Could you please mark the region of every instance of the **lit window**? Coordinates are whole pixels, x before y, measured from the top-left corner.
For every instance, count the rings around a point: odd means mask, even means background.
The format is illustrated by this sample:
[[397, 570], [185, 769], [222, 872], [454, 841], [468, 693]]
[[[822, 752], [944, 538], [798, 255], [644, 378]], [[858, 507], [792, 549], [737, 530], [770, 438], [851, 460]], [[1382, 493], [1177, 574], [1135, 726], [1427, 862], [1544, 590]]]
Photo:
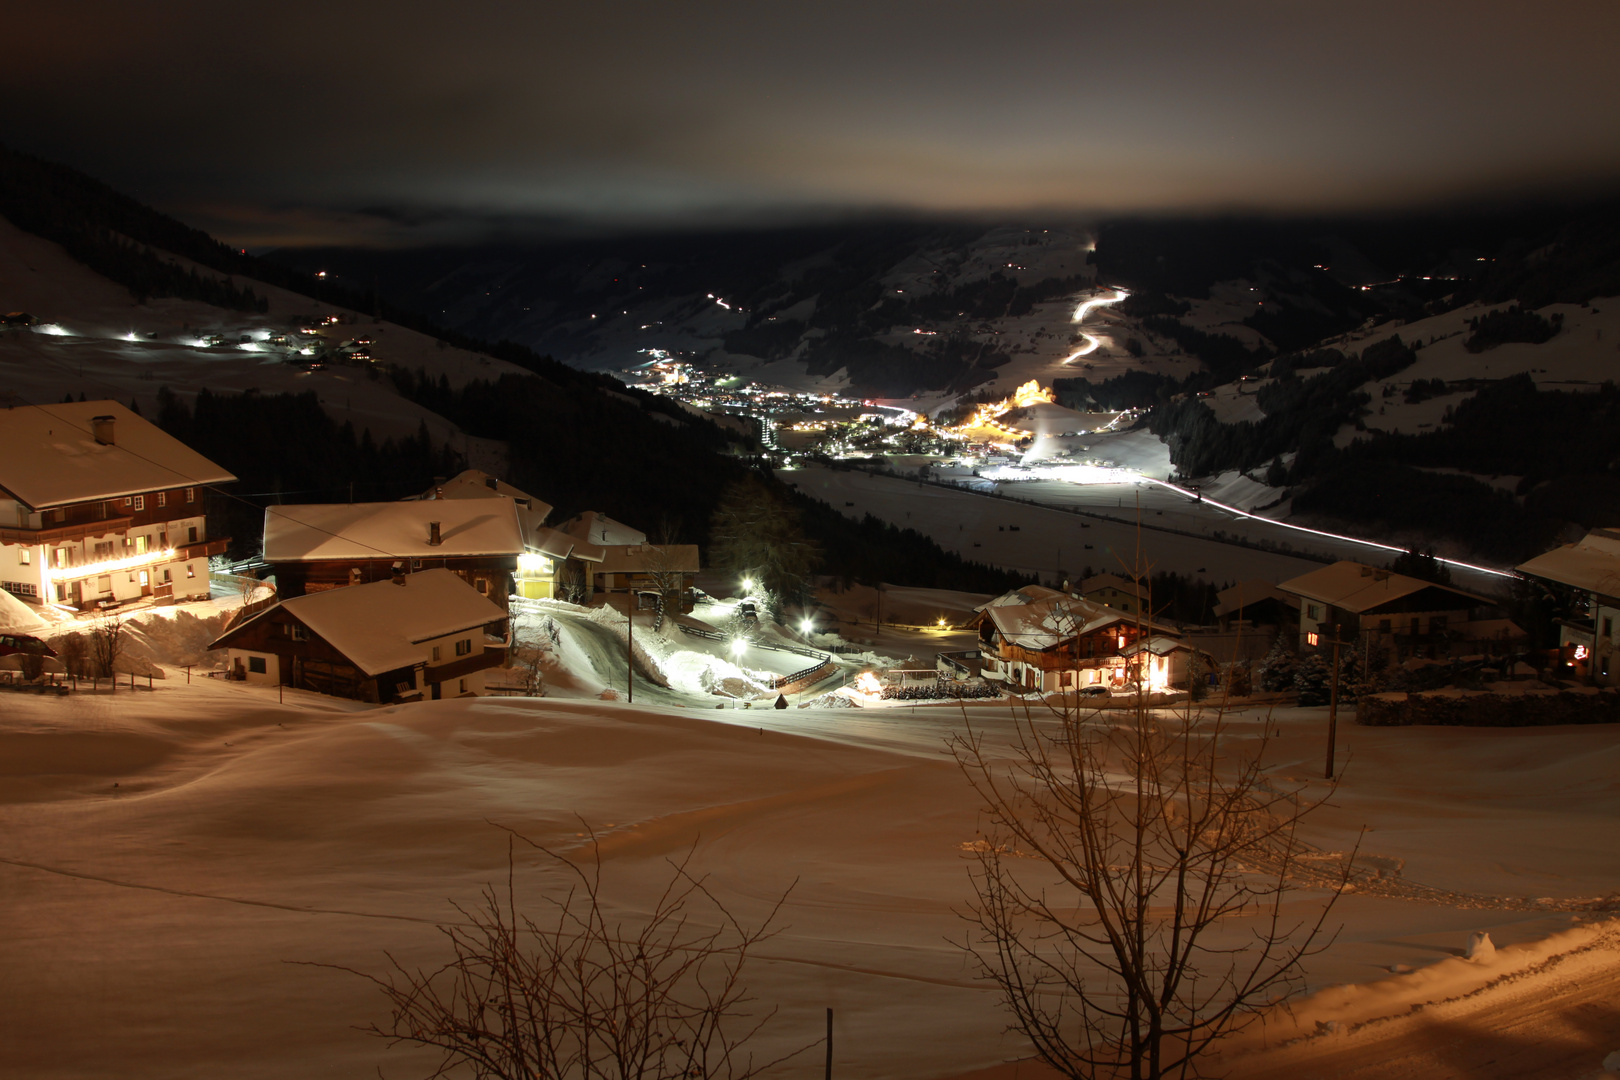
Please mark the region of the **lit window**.
[[463, 639], [455, 643], [455, 655], [460, 656], [470, 655], [471, 651], [471, 639]]
[[1307, 633], [1307, 644], [1314, 647], [1318, 645], [1320, 640], [1318, 633], [1314, 632]]
[[195, 571], [195, 567], [191, 564], [187, 564], [187, 578], [193, 578], [196, 576]]
[[145, 554], [148, 549], [148, 537], [145, 535], [139, 535], [134, 538], [135, 550], [137, 555]]

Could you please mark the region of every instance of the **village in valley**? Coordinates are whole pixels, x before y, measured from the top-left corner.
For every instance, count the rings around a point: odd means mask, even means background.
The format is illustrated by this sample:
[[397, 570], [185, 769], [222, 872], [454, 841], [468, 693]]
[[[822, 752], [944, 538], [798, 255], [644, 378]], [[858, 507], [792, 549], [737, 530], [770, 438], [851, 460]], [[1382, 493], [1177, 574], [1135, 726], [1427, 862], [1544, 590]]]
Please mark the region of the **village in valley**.
[[[131, 1074], [325, 1079], [444, 1070], [432, 1040], [397, 1026], [423, 1003], [476, 999], [419, 994], [479, 932], [544, 943], [546, 918], [582, 930], [591, 956], [725, 959], [724, 1005], [772, 1076], [916, 1080], [1053, 1080], [1013, 1009], [1021, 963], [1048, 964], [1023, 1003], [1114, 1008], [1133, 960], [1060, 937], [1122, 896], [1153, 973], [1183, 985], [1190, 1015], [1237, 1000], [1194, 1071], [1250, 1079], [1413, 1080], [1526, 1061], [1521, 1077], [1595, 1076], [1620, 993], [1620, 744], [1620, 501], [1611, 374], [1620, 313], [1581, 280], [1537, 314], [1461, 292], [1496, 271], [1470, 248], [1396, 279], [1313, 264], [1169, 291], [1150, 241], [1075, 225], [911, 226], [700, 238], [663, 262], [607, 240], [536, 259], [421, 255], [447, 325], [390, 303], [366, 252], [254, 256], [1, 147], [1, 213], [0, 314], [0, 868], [0, 1073], [56, 1080]], [[754, 1075], [693, 1065], [669, 1075]]]
[[[1150, 577], [1126, 565], [1076, 581], [1033, 582], [997, 597], [940, 597], [929, 611], [924, 589], [887, 610], [851, 611], [832, 582], [793, 602], [768, 594], [749, 567], [704, 572], [696, 545], [650, 540], [646, 532], [593, 511], [553, 523], [550, 503], [472, 468], [402, 501], [268, 505], [247, 564], [224, 559], [227, 538], [209, 534], [207, 504], [231, 496], [232, 475], [112, 400], [11, 407], [0, 413], [0, 447], [4, 450], [0, 577], [6, 596], [4, 677], [11, 686], [71, 693], [141, 677], [171, 679], [174, 657], [124, 652], [119, 628], [186, 611], [218, 631], [192, 644], [187, 674], [387, 704], [470, 696], [583, 692], [633, 701], [638, 680], [645, 700], [748, 707], [881, 707], [890, 702], [1027, 701], [1072, 695], [1098, 705], [1145, 693], [1155, 706], [1190, 700], [1356, 701], [1380, 723], [1410, 723], [1460, 707], [1511, 714], [1544, 709], [1570, 723], [1612, 708], [1616, 600], [1602, 584], [1620, 573], [1620, 535], [1601, 529], [1520, 566], [1521, 573], [1578, 595], [1587, 618], [1564, 620], [1559, 649], [1533, 655], [1498, 597], [1348, 559], [1282, 581], [1244, 580], [1222, 587], [1204, 625], [1166, 618], [1154, 605]], [[601, 631], [610, 631], [623, 653], [605, 656]], [[904, 644], [905, 658], [877, 652]]]

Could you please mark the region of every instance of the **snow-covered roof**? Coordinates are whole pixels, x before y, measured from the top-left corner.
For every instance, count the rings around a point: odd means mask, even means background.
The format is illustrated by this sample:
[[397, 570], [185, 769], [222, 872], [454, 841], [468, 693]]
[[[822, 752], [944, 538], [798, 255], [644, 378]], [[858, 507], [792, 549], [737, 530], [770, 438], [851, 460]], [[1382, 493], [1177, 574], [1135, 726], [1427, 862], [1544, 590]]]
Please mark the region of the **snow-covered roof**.
[[1591, 531], [1580, 542], [1561, 546], [1519, 565], [1516, 569], [1522, 573], [1612, 597], [1620, 596], [1620, 532], [1600, 529]]
[[[0, 486], [34, 510], [173, 488], [232, 482], [236, 477], [120, 404], [108, 400], [0, 408]], [[93, 419], [111, 416], [112, 424], [103, 426], [103, 434], [112, 437], [110, 446], [97, 441]]]
[[449, 570], [436, 568], [403, 575], [403, 586], [389, 580], [331, 589], [285, 600], [223, 634], [209, 648], [227, 647], [230, 639], [279, 608], [292, 615], [370, 676], [427, 661], [422, 642], [469, 630], [506, 618], [502, 609]]
[[1298, 597], [1283, 591], [1271, 583], [1258, 579], [1250, 579], [1220, 590], [1217, 595], [1218, 602], [1212, 611], [1217, 618], [1249, 608], [1269, 600], [1277, 601], [1289, 606], [1297, 604]]
[[531, 549], [556, 560], [567, 559], [570, 555], [592, 561], [600, 561], [603, 552], [600, 548], [592, 547], [585, 551], [576, 551], [576, 542], [574, 538], [556, 528], [540, 526], [530, 534]]
[[601, 546], [646, 544], [648, 538], [645, 533], [617, 521], [598, 511], [587, 511], [558, 527], [580, 543]]
[[1452, 594], [1467, 603], [1455, 606], [1489, 604], [1488, 600], [1449, 586], [1394, 573], [1347, 560], [1342, 560], [1323, 568], [1281, 583], [1279, 587], [1282, 591], [1356, 613], [1364, 613], [1427, 589], [1433, 589]]
[[1140, 640], [1124, 650], [1124, 655], [1133, 655], [1145, 651], [1157, 656], [1163, 656], [1179, 649], [1191, 652], [1206, 652], [1192, 643], [1161, 635], [1155, 635]]
[[49, 632], [50, 626], [22, 601], [4, 590], [0, 590], [0, 633], [33, 636], [37, 637]]
[[[513, 500], [502, 498], [361, 503], [297, 504], [265, 508], [264, 559], [271, 563], [284, 562], [397, 558], [446, 558], [480, 556], [516, 556], [526, 549]], [[430, 544], [430, 522], [440, 525], [440, 544]]]
[[1134, 614], [1056, 592], [1055, 595], [1024, 604], [990, 604], [983, 609], [1001, 635], [1014, 645], [1037, 651], [1053, 648], [1065, 641], [1097, 631], [1114, 624], [1140, 625], [1148, 631], [1170, 634], [1175, 632]]
[[422, 500], [447, 499], [511, 498], [518, 502], [520, 515], [525, 518], [526, 530], [540, 526], [553, 509], [551, 505], [481, 470], [467, 469], [440, 484], [434, 485], [415, 498]]
[[994, 607], [1027, 605], [1041, 600], [1064, 597], [1068, 595], [1058, 590], [1035, 584], [1031, 584], [1007, 592], [983, 604], [976, 606], [973, 610], [981, 612]]

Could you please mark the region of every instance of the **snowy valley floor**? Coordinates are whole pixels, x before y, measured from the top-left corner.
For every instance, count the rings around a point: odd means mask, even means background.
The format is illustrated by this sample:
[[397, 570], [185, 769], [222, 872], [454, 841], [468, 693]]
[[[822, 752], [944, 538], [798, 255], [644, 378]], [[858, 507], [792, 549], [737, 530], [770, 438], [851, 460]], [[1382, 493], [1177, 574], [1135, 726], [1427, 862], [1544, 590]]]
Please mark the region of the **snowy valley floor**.
[[[609, 901], [628, 915], [645, 908], [671, 857], [696, 844], [694, 864], [748, 922], [791, 885], [782, 934], [762, 949], [748, 980], [763, 1002], [780, 1005], [772, 1046], [818, 1039], [825, 1006], [836, 1008], [836, 1077], [940, 1078], [993, 1067], [1025, 1053], [958, 949], [978, 807], [942, 746], [964, 721], [955, 709], [707, 711], [544, 699], [449, 701], [376, 709], [309, 695], [198, 680], [173, 672], [155, 691], [52, 698], [0, 693], [0, 1074], [35, 1077], [335, 1077], [425, 1075], [429, 1060], [352, 1030], [383, 1016], [381, 996], [354, 977], [289, 961], [337, 963], [380, 972], [386, 949], [411, 964], [442, 957], [435, 925], [505, 872], [504, 825], [584, 859], [583, 821], [598, 832]], [[1381, 981], [1369, 989], [1327, 990], [1298, 1011], [1301, 1032], [1331, 1019], [1347, 1031], [1232, 1060], [1235, 1075], [1379, 1077], [1497, 1075], [1491, 1053], [1547, 1045], [1546, 1064], [1499, 1075], [1592, 1077], [1620, 1039], [1614, 989], [1620, 960], [1613, 940], [1416, 1019], [1354, 1025], [1470, 992], [1495, 974], [1586, 942], [1606, 917], [1592, 902], [1620, 888], [1620, 730], [1610, 726], [1532, 730], [1372, 729], [1341, 726], [1348, 766], [1334, 803], [1309, 827], [1312, 843], [1342, 851], [1366, 824], [1363, 854], [1405, 864], [1393, 884], [1348, 895], [1335, 914], [1345, 929], [1309, 972], [1312, 990]], [[1286, 711], [1276, 773], [1305, 781], [1321, 772], [1324, 709]], [[1455, 959], [1475, 929], [1506, 947], [1576, 933], [1518, 961], [1505, 947], [1492, 969]], [[968, 709], [974, 725], [1004, 732], [1010, 717], [1006, 705]], [[557, 870], [532, 867], [518, 879], [532, 897], [560, 880]], [[779, 1075], [820, 1076], [819, 1050]]]

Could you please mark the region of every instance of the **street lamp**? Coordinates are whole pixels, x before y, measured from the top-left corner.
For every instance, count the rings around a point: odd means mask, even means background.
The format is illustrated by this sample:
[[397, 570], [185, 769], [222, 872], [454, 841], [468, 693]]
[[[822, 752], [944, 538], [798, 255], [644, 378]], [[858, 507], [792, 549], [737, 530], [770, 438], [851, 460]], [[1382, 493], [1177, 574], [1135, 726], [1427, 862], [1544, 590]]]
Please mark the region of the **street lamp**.
[[801, 633], [807, 635], [811, 633], [813, 629], [813, 621], [807, 617], [802, 620], [800, 625]]
[[742, 584], [746, 593], [750, 593], [754, 590], [755, 584], [754, 580], [750, 577], [744, 577]]
[[731, 642], [730, 650], [733, 656], [740, 658], [744, 653], [746, 648], [746, 643], [743, 639], [739, 638]]

